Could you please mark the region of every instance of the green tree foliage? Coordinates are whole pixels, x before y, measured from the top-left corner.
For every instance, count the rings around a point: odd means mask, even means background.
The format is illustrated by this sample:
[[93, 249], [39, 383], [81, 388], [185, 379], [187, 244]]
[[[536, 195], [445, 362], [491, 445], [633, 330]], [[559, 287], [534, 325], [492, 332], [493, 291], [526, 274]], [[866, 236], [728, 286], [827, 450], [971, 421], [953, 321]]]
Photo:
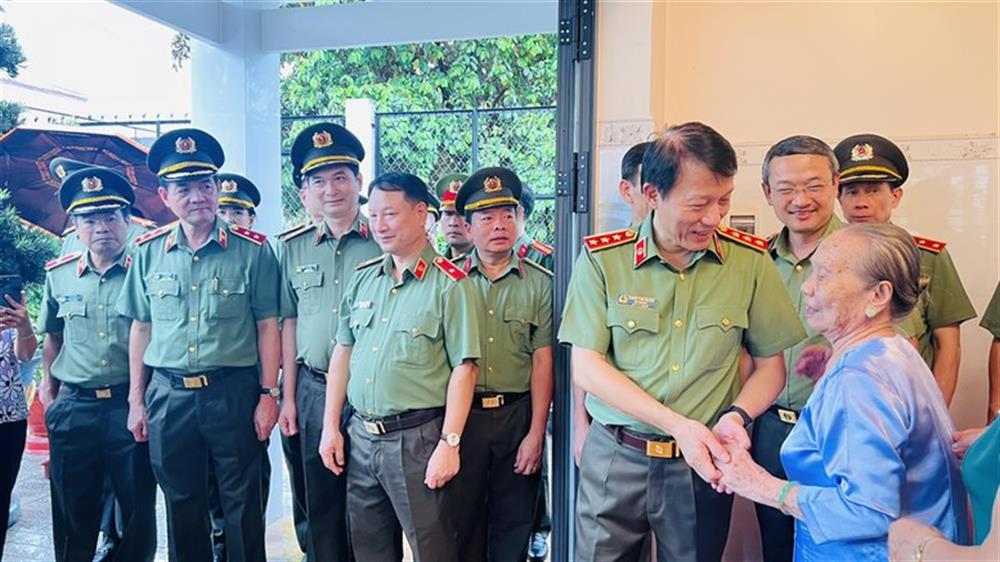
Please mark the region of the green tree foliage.
[[[8, 23], [0, 23], [0, 73], [5, 74], [11, 78], [15, 78], [23, 67], [26, 60], [13, 28]], [[21, 105], [7, 100], [0, 100], [0, 135], [20, 124]], [[4, 9], [0, 7], [0, 14]]]
[[26, 284], [38, 284], [45, 280], [44, 264], [56, 256], [59, 248], [57, 240], [38, 231], [27, 228], [20, 222], [15, 208], [9, 201], [10, 195], [6, 190], [0, 189], [0, 261], [0, 273], [20, 275]]

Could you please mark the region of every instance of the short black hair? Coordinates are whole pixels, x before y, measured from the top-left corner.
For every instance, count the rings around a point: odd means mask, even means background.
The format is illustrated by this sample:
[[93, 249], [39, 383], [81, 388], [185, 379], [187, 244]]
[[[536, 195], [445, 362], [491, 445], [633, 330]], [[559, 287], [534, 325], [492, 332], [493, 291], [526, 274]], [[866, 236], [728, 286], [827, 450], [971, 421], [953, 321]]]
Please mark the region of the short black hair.
[[524, 211], [525, 220], [529, 219], [535, 207], [535, 197], [533, 191], [526, 185], [522, 183], [522, 191], [519, 203]]
[[726, 178], [732, 178], [737, 172], [737, 158], [732, 145], [720, 134], [709, 126], [699, 122], [690, 122], [669, 128], [645, 152], [642, 162], [642, 184], [649, 183], [656, 187], [661, 197], [665, 197], [675, 184], [685, 161], [697, 161], [706, 166], [713, 174]]
[[407, 200], [411, 203], [427, 203], [429, 190], [425, 182], [418, 177], [412, 174], [399, 172], [387, 172], [375, 178], [369, 185], [369, 194], [376, 190], [387, 192], [402, 192]]
[[624, 155], [621, 162], [621, 179], [631, 182], [636, 178], [643, 160], [643, 157], [648, 147], [653, 144], [651, 141], [645, 141], [632, 146]]
[[319, 167], [306, 172], [302, 177], [304, 183], [312, 175], [326, 169], [340, 166], [344, 167], [351, 171], [353, 175], [357, 178], [359, 171], [359, 166], [352, 163], [338, 163]]
[[170, 184], [178, 184], [204, 180], [205, 179], [211, 179], [216, 185], [218, 184], [217, 175], [213, 174], [207, 176], [203, 175], [199, 176], [186, 177], [170, 179], [163, 177], [158, 177], [158, 186], [168, 190]]

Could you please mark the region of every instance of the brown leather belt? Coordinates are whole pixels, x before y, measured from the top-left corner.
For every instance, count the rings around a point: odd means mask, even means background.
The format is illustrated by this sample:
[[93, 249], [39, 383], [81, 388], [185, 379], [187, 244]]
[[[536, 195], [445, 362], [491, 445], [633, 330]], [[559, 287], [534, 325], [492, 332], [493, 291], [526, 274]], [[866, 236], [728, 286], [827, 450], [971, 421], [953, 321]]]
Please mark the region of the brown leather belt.
[[515, 403], [525, 397], [531, 394], [528, 392], [521, 392], [519, 393], [475, 393], [472, 403], [472, 407], [478, 409], [493, 409], [498, 408]]
[[377, 418], [365, 416], [355, 411], [354, 415], [361, 423], [366, 432], [376, 435], [383, 435], [420, 426], [436, 418], [444, 415], [444, 407], [414, 410], [391, 416]]
[[773, 405], [768, 408], [768, 412], [775, 414], [782, 422], [793, 425], [798, 421], [799, 416], [799, 412]]
[[607, 426], [598, 424], [607, 431], [619, 442], [642, 452], [648, 457], [654, 458], [673, 459], [680, 458], [682, 454], [679, 446], [673, 438], [666, 437], [656, 440], [649, 440], [639, 436], [627, 430], [621, 426]]

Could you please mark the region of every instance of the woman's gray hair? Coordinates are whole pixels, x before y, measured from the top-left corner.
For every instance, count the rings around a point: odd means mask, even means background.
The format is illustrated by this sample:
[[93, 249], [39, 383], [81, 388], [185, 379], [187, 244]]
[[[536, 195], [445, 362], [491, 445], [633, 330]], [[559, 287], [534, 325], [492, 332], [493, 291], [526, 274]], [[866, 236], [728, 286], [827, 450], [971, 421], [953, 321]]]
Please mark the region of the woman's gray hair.
[[911, 235], [905, 230], [895, 225], [887, 224], [860, 223], [844, 227], [845, 232], [864, 240], [868, 247], [857, 262], [856, 271], [863, 281], [872, 286], [882, 281], [888, 281], [894, 289], [889, 310], [893, 320], [899, 320], [910, 314], [929, 282], [929, 278], [921, 274], [921, 263], [919, 251]]

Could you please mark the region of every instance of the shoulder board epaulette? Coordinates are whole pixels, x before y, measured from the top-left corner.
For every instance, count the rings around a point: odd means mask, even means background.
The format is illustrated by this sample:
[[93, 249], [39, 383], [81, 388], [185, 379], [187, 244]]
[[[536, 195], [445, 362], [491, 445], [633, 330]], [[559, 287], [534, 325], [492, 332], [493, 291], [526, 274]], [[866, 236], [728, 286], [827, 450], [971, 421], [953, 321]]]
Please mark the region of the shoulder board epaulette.
[[554, 252], [554, 248], [544, 243], [537, 241], [531, 242], [531, 247], [541, 253], [545, 255], [550, 255]]
[[461, 269], [449, 260], [443, 256], [434, 257], [433, 263], [449, 277], [454, 281], [458, 281], [467, 277], [467, 274]]
[[232, 233], [257, 245], [263, 245], [266, 240], [266, 235], [261, 233], [238, 226], [232, 225], [229, 229]]
[[304, 233], [311, 231], [317, 225], [313, 224], [300, 224], [282, 233], [280, 237], [283, 241], [287, 241], [295, 238]]
[[634, 241], [638, 235], [637, 231], [629, 228], [597, 234], [591, 235], [584, 238], [585, 246], [592, 252], [598, 251], [622, 245]]
[[768, 250], [768, 240], [730, 227], [719, 226], [716, 231], [723, 237], [759, 251], [764, 252]]
[[535, 261], [528, 258], [522, 258], [524, 262], [533, 267], [541, 271], [551, 277], [554, 276], [553, 271], [543, 266]]
[[45, 264], [44, 269], [48, 271], [65, 264], [77, 260], [83, 253], [78, 251], [66, 254], [50, 261]]
[[171, 225], [167, 225], [145, 233], [141, 235], [135, 239], [136, 246], [141, 245], [167, 233], [171, 230]]
[[381, 262], [385, 257], [385, 253], [376, 257], [362, 262], [355, 266], [355, 270], [363, 269]]
[[936, 254], [941, 252], [945, 247], [947, 243], [917, 236], [913, 236], [915, 244], [920, 248]]

